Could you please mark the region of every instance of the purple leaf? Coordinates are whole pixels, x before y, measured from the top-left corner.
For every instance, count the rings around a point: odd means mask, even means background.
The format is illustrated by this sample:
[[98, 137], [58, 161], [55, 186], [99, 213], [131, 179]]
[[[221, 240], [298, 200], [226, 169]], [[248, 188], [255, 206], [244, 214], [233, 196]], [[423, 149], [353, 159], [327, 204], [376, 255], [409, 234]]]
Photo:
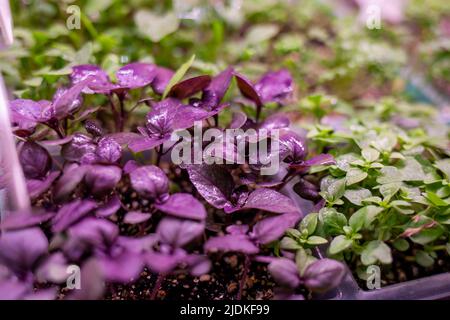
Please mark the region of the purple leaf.
[[277, 113], [277, 114], [272, 115], [265, 119], [263, 123], [258, 127], [261, 129], [266, 129], [269, 131], [275, 129], [280, 129], [289, 127], [290, 121], [288, 117], [286, 115]]
[[129, 174], [133, 171], [140, 167], [139, 163], [134, 160], [129, 160], [125, 165], [123, 169], [123, 170], [125, 174]]
[[121, 236], [117, 239], [117, 244], [129, 251], [137, 253], [141, 253], [151, 251], [155, 245], [157, 245], [159, 238], [157, 234], [149, 234], [142, 237], [136, 238]]
[[161, 273], [165, 274], [170, 272], [174, 270], [183, 260], [185, 258], [186, 254], [184, 250], [178, 249], [173, 254], [154, 252], [149, 252], [145, 254], [145, 258], [146, 264], [150, 270], [156, 273]]
[[108, 217], [116, 213], [121, 207], [121, 203], [119, 197], [115, 194], [105, 205], [101, 207], [96, 210], [96, 215], [99, 217]]
[[300, 279], [298, 270], [296, 264], [291, 260], [284, 258], [279, 258], [269, 264], [268, 269], [275, 281], [282, 286], [294, 289], [298, 287], [300, 283]]
[[[89, 244], [99, 249], [109, 249], [114, 242], [117, 238], [119, 234], [119, 229], [117, 225], [108, 220], [92, 217], [87, 217], [82, 220], [78, 223], [68, 229], [68, 235], [73, 245], [82, 243], [83, 244]], [[69, 245], [65, 249], [71, 248], [69, 242], [65, 242]]]
[[58, 252], [53, 254], [48, 257], [40, 264], [35, 273], [37, 280], [42, 283], [48, 282], [55, 283], [61, 283], [65, 282], [68, 277], [67, 269], [68, 263], [62, 252]]
[[159, 236], [162, 243], [168, 244], [173, 247], [178, 248], [183, 246], [189, 243], [199, 236], [203, 234], [205, 228], [204, 223], [195, 222], [186, 220], [182, 220], [171, 218], [165, 218], [158, 223], [157, 232]]
[[197, 190], [204, 199], [213, 206], [219, 209], [223, 208], [228, 204], [233, 192], [234, 184], [233, 178], [226, 168], [216, 165], [191, 165], [187, 167], [187, 169], [191, 182], [193, 183]]
[[81, 163], [84, 157], [89, 154], [93, 155], [95, 159], [96, 157], [95, 153], [97, 148], [91, 137], [85, 135], [80, 133], [73, 134], [72, 140], [68, 144], [64, 145], [61, 151], [61, 154], [66, 160]]
[[207, 213], [202, 203], [190, 194], [184, 193], [177, 193], [172, 195], [164, 202], [156, 205], [157, 209], [164, 212], [177, 217], [182, 218], [201, 220], [206, 218]]
[[284, 235], [285, 231], [289, 228], [293, 228], [300, 219], [302, 217], [296, 213], [287, 213], [282, 215], [266, 218], [256, 223], [250, 236], [254, 239], [261, 244], [267, 244], [280, 238]]
[[101, 267], [99, 263], [95, 258], [91, 258], [84, 263], [81, 267], [81, 289], [73, 291], [68, 297], [68, 299], [83, 300], [94, 300], [99, 299], [102, 297], [104, 290], [104, 279]]
[[107, 281], [123, 283], [128, 283], [137, 280], [144, 266], [144, 260], [140, 255], [124, 250], [122, 252], [116, 255], [112, 256], [105, 256], [98, 259], [99, 263], [101, 267], [102, 273]]
[[71, 225], [79, 220], [90, 212], [96, 207], [96, 203], [94, 201], [86, 200], [76, 200], [72, 202], [61, 207], [61, 208], [52, 220], [52, 232], [59, 232], [63, 231]]
[[280, 140], [281, 146], [280, 146], [282, 157], [285, 162], [292, 163], [296, 163], [304, 160], [307, 154], [307, 146], [305, 138], [301, 137], [301, 136], [294, 132], [289, 130], [289, 131], [285, 132], [280, 136]]
[[9, 279], [0, 279], [0, 300], [16, 300], [23, 299], [24, 296], [31, 291], [32, 285], [26, 282], [22, 282], [14, 278]]
[[333, 156], [329, 154], [321, 154], [309, 159], [304, 162], [304, 165], [308, 166], [325, 165], [332, 165], [336, 163]]
[[322, 198], [321, 197], [319, 193], [319, 187], [312, 183], [302, 178], [301, 177], [298, 183], [297, 183], [293, 186], [293, 190], [301, 197], [308, 200], [315, 201], [316, 201]]
[[202, 255], [194, 254], [190, 254], [184, 259], [185, 261], [188, 265], [190, 269], [190, 274], [197, 277], [206, 274], [210, 271], [211, 267], [211, 262], [206, 256]]
[[82, 103], [82, 99], [80, 96], [83, 90], [94, 79], [88, 76], [87, 78], [73, 85], [72, 87], [68, 88], [59, 89], [56, 93], [53, 99], [52, 105], [53, 115], [56, 119], [62, 119], [66, 117], [71, 114], [75, 113], [81, 107]]
[[303, 162], [296, 164], [292, 164], [291, 167], [301, 172], [308, 170], [311, 166], [328, 165], [332, 165], [336, 163], [334, 158], [332, 155], [328, 154], [320, 154]]
[[255, 103], [258, 108], [260, 108], [263, 104], [259, 95], [251, 81], [242, 75], [235, 72], [234, 74], [237, 81], [237, 84], [239, 89], [243, 96], [249, 99]]
[[230, 85], [231, 79], [233, 75], [233, 68], [229, 67], [214, 77], [208, 86], [203, 92], [202, 99], [202, 108], [209, 110], [213, 110], [219, 105], [228, 89]]
[[313, 291], [318, 292], [325, 292], [332, 289], [336, 287], [340, 284], [344, 277], [346, 273], [345, 267], [342, 263], [335, 260], [329, 259], [320, 259], [308, 266], [305, 271], [303, 275], [305, 286]]
[[73, 137], [72, 135], [69, 135], [61, 139], [47, 140], [40, 141], [39, 144], [47, 148], [48, 147], [59, 146], [67, 144], [72, 141]]
[[84, 87], [81, 83], [76, 85], [76, 87], [68, 88], [58, 88], [53, 97], [52, 110], [52, 118], [63, 119], [69, 115], [77, 112], [82, 106], [83, 100], [80, 94]]
[[70, 77], [73, 84], [76, 84], [85, 80], [88, 78], [91, 78], [91, 80], [87, 87], [83, 89], [83, 93], [91, 94], [97, 91], [94, 89], [97, 88], [104, 87], [110, 84], [109, 78], [105, 71], [103, 71], [99, 66], [86, 64], [84, 65], [79, 65], [72, 67], [72, 73]]
[[141, 152], [146, 150], [150, 150], [162, 144], [168, 140], [168, 138], [167, 137], [160, 139], [154, 139], [146, 137], [141, 136], [131, 140], [128, 146], [133, 152], [138, 153], [136, 152]]
[[239, 111], [237, 112], [233, 112], [232, 118], [231, 122], [229, 126], [230, 129], [238, 129], [245, 125], [245, 124], [247, 120], [247, 115], [244, 113]]
[[129, 147], [133, 152], [138, 152], [151, 149], [169, 140], [173, 132], [178, 129], [183, 129], [191, 127], [198, 118], [207, 114], [203, 111], [195, 108], [183, 105], [179, 100], [173, 98], [169, 98], [154, 104], [152, 111], [148, 114], [145, 128], [139, 128], [142, 135], [140, 138], [131, 139]]
[[30, 227], [38, 225], [52, 218], [56, 214], [52, 212], [15, 212], [8, 215], [1, 221], [0, 226], [1, 230], [10, 230], [21, 229]]
[[88, 167], [87, 172], [85, 176], [85, 182], [90, 189], [91, 192], [95, 195], [103, 195], [113, 190], [120, 181], [122, 176], [122, 172], [120, 168], [116, 166], [112, 165], [108, 166], [104, 165], [92, 165]]
[[73, 163], [66, 166], [61, 177], [57, 182], [53, 189], [55, 200], [61, 200], [69, 196], [81, 182], [84, 179], [88, 166], [81, 166], [77, 164]]
[[249, 230], [249, 229], [248, 225], [231, 225], [226, 228], [227, 233], [231, 234], [232, 235], [246, 235]]
[[171, 89], [168, 95], [180, 99], [184, 99], [193, 95], [201, 91], [207, 87], [211, 82], [211, 77], [207, 75], [202, 75], [204, 76], [199, 76], [188, 79], [180, 82], [174, 85]]
[[115, 140], [111, 138], [107, 137], [100, 139], [96, 150], [96, 154], [101, 162], [111, 163], [115, 163], [119, 161], [122, 155], [122, 149], [119, 143]]
[[32, 100], [24, 99], [17, 99], [10, 102], [10, 106], [12, 122], [16, 126], [27, 135], [33, 132], [38, 122], [39, 123], [48, 121], [51, 117], [50, 107], [51, 103], [48, 101], [40, 101], [36, 102]]
[[204, 250], [207, 251], [241, 252], [247, 254], [256, 254], [259, 252], [259, 248], [245, 235], [241, 235], [237, 234], [233, 235], [228, 235], [215, 237], [208, 239], [204, 246]]
[[139, 137], [141, 137], [141, 135], [136, 133], [130, 132], [118, 132], [120, 133], [115, 133], [106, 135], [105, 138], [107, 137], [112, 139], [122, 146], [126, 145], [131, 141]]
[[48, 245], [48, 240], [42, 231], [38, 228], [32, 228], [28, 229], [5, 232], [0, 237], [0, 264], [4, 265], [19, 275], [23, 275], [32, 268], [33, 268], [38, 258], [47, 253]]
[[57, 179], [60, 173], [58, 172], [52, 172], [42, 180], [36, 179], [28, 179], [26, 182], [28, 192], [31, 199], [34, 200], [36, 199], [50, 188], [55, 180]]
[[170, 80], [174, 74], [175, 73], [171, 70], [166, 68], [160, 67], [156, 67], [156, 75], [151, 85], [153, 89], [158, 95], [163, 95], [164, 91]]
[[159, 168], [152, 165], [140, 167], [134, 170], [129, 174], [130, 176], [131, 184], [134, 190], [138, 192], [140, 196], [145, 198], [156, 199], [160, 201], [166, 200], [168, 196], [169, 182], [167, 177], [163, 171]]
[[293, 80], [291, 74], [285, 68], [276, 72], [269, 72], [264, 75], [258, 82], [254, 87], [260, 98], [263, 103], [272, 102], [277, 102], [279, 103], [288, 98], [292, 95], [293, 89]]
[[146, 221], [150, 219], [152, 215], [149, 213], [144, 213], [137, 211], [129, 211], [125, 216], [123, 221], [127, 224], [139, 224]]
[[31, 179], [41, 179], [46, 176], [47, 172], [51, 169], [52, 161], [51, 157], [47, 150], [34, 142], [28, 141], [21, 145], [19, 153], [19, 159], [26, 178]]
[[154, 65], [146, 63], [140, 63], [138, 62], [129, 64], [119, 69], [116, 74], [118, 85], [122, 87], [131, 89], [143, 87], [149, 85], [155, 79], [156, 73], [156, 68]]
[[285, 288], [275, 288], [274, 300], [291, 300], [300, 301], [305, 300], [304, 296], [300, 294], [295, 294], [291, 289], [285, 290]]
[[264, 210], [265, 211], [277, 213], [289, 213], [298, 212], [298, 208], [295, 205], [290, 198], [274, 190], [265, 188], [259, 188], [252, 192], [249, 196], [243, 208], [248, 209], [248, 208]]

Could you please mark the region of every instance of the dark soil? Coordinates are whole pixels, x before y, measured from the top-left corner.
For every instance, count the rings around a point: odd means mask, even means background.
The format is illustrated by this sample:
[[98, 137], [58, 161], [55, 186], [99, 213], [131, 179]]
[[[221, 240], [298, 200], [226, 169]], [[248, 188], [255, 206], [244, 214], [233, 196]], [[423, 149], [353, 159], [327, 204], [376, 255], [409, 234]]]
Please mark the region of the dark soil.
[[[237, 299], [242, 272], [244, 259], [243, 255], [235, 254], [228, 254], [224, 255], [215, 255], [210, 258], [214, 261], [210, 273], [199, 277], [194, 277], [184, 273], [166, 276], [161, 286], [156, 295], [156, 300], [233, 300]], [[273, 298], [273, 291], [275, 284], [268, 273], [266, 265], [261, 263], [252, 262], [245, 286], [242, 292], [242, 300], [265, 300]], [[105, 298], [115, 300], [146, 300], [151, 299], [152, 293], [157, 277], [157, 275], [145, 271], [141, 274], [141, 278], [133, 284], [127, 285], [109, 285], [107, 294]]]

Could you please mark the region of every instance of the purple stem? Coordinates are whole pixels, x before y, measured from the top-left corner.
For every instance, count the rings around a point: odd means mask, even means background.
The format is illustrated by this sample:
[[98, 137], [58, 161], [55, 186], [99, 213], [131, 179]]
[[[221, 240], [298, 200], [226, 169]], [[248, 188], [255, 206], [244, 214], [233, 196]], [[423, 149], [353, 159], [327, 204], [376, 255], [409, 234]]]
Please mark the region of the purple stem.
[[119, 101], [120, 110], [119, 121], [119, 130], [121, 133], [124, 129], [124, 127], [127, 115], [126, 112], [124, 102], [124, 95], [120, 94], [118, 95]]
[[156, 165], [159, 166], [161, 159], [161, 158], [163, 154], [163, 146], [162, 144], [158, 147], [157, 156]]
[[113, 115], [115, 122], [116, 128], [116, 132], [120, 132], [120, 117], [119, 113], [118, 113], [115, 105], [113, 100], [113, 96], [110, 94], [109, 93], [108, 97], [111, 107]]
[[164, 281], [165, 275], [166, 274], [159, 273], [157, 277], [157, 279], [155, 283], [150, 296], [150, 300], [155, 300], [157, 296], [159, 290], [163, 281]]
[[244, 262], [243, 271], [240, 281], [239, 290], [236, 298], [238, 299], [236, 300], [241, 300], [243, 292], [246, 282], [248, 275], [249, 269], [251, 262], [250, 258], [246, 253]]

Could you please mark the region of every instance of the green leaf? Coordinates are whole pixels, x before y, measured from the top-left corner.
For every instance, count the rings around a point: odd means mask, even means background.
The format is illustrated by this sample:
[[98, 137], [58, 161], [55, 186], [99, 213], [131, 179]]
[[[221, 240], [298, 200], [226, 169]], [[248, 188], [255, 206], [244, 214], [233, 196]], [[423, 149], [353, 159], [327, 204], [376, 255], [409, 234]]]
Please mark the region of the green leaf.
[[324, 238], [317, 236], [310, 236], [307, 240], [307, 244], [312, 245], [321, 245], [327, 243], [328, 241]]
[[409, 157], [404, 160], [405, 166], [401, 169], [400, 170], [402, 176], [402, 180], [405, 181], [423, 181], [426, 177], [426, 176], [421, 164], [415, 159], [410, 157]]
[[375, 240], [369, 242], [361, 253], [361, 261], [365, 266], [374, 264], [378, 261], [383, 264], [388, 264], [392, 263], [392, 256], [390, 247], [383, 242], [379, 240]]
[[392, 152], [389, 159], [395, 160], [398, 159], [402, 160], [405, 159], [404, 155], [403, 155], [399, 152]]
[[323, 179], [321, 183], [321, 190], [323, 190], [322, 194], [326, 200], [330, 202], [334, 202], [342, 197], [345, 192], [345, 186], [346, 180], [344, 179], [332, 179], [332, 178], [327, 180]]
[[330, 244], [329, 251], [330, 254], [333, 255], [337, 254], [351, 247], [353, 243], [354, 242], [350, 239], [346, 238], [346, 236], [342, 235], [338, 235], [340, 236], [335, 237]]
[[370, 164], [370, 168], [375, 169], [380, 169], [384, 167], [384, 165], [378, 162], [374, 162]]
[[426, 198], [430, 201], [432, 205], [439, 207], [444, 207], [449, 206], [449, 203], [448, 203], [440, 198], [438, 195], [430, 191], [427, 191], [426, 194]]
[[22, 82], [27, 86], [36, 87], [38, 87], [42, 84], [43, 78], [41, 77], [35, 77], [28, 79]]
[[398, 250], [403, 252], [408, 250], [409, 249], [409, 245], [408, 241], [402, 238], [398, 238], [393, 242], [393, 246]]
[[446, 177], [446, 179], [450, 181], [450, 159], [443, 159], [435, 162], [434, 166], [440, 170]]
[[449, 255], [450, 255], [450, 243], [447, 243], [446, 246], [446, 250]]
[[360, 188], [354, 189], [347, 189], [344, 194], [344, 197], [352, 203], [358, 206], [362, 206], [362, 200], [364, 199], [372, 196], [370, 190], [363, 188], [358, 187]]
[[365, 172], [362, 170], [358, 168], [351, 168], [351, 169], [347, 171], [346, 180], [347, 187], [348, 186], [357, 183], [363, 180], [368, 176], [367, 172]]
[[375, 220], [376, 216], [384, 210], [382, 207], [375, 206], [373, 205], [368, 205], [364, 207], [355, 212], [352, 216], [357, 215], [362, 215], [366, 218], [365, 219], [363, 227], [367, 229], [371, 227], [372, 222]]
[[431, 228], [426, 228], [422, 230], [418, 233], [410, 237], [411, 240], [416, 243], [423, 245], [427, 244], [439, 238], [444, 232], [444, 228], [439, 224]]
[[380, 153], [379, 151], [372, 148], [364, 148], [362, 151], [362, 155], [364, 159], [368, 162], [373, 162], [379, 159]]
[[345, 215], [339, 212], [333, 208], [322, 208], [319, 213], [319, 218], [323, 225], [323, 229], [326, 235], [338, 235], [343, 233], [343, 227], [347, 225], [347, 219]]
[[367, 210], [362, 210], [365, 208], [363, 208], [359, 210], [352, 215], [349, 220], [349, 225], [352, 229], [352, 231], [356, 233], [357, 232], [365, 225], [367, 213]]
[[169, 82], [163, 94], [162, 99], [165, 99], [170, 91], [174, 85], [178, 83], [184, 76], [188, 70], [191, 66], [195, 59], [195, 55], [192, 55], [190, 59], [179, 67], [179, 68], [173, 76]]
[[391, 182], [393, 183], [389, 183], [381, 185], [379, 189], [380, 193], [383, 195], [384, 199], [384, 201], [389, 201], [399, 190], [401, 186], [401, 183], [399, 182]]
[[302, 248], [302, 247], [298, 242], [293, 239], [289, 237], [283, 237], [280, 244], [281, 248], [287, 250], [297, 250]]
[[158, 42], [171, 33], [175, 32], [179, 26], [179, 20], [177, 16], [174, 12], [170, 12], [163, 14], [155, 13], [149, 10], [144, 9], [136, 12], [134, 16], [134, 20], [138, 30], [142, 35], [147, 37], [154, 42]]
[[406, 201], [400, 200], [395, 200], [393, 201], [389, 204], [399, 212], [406, 215], [412, 214], [415, 212], [412, 208], [411, 210], [411, 203]]
[[305, 249], [301, 248], [296, 252], [295, 261], [299, 271], [301, 277], [308, 266], [318, 260], [317, 259], [317, 258], [308, 253]]
[[347, 172], [351, 167], [351, 165], [350, 164], [357, 160], [359, 160], [358, 159], [357, 155], [353, 153], [348, 153], [350, 154], [345, 154], [340, 156], [336, 158], [336, 166], [341, 170], [345, 172]]
[[273, 37], [279, 32], [279, 28], [277, 25], [273, 24], [259, 24], [261, 25], [256, 25], [252, 26], [246, 35], [245, 40], [245, 41], [247, 45], [257, 45], [261, 43], [271, 39]]
[[286, 234], [291, 237], [297, 239], [301, 237], [301, 233], [297, 229], [293, 229], [291, 228], [287, 230], [286, 229]]
[[394, 148], [397, 143], [397, 135], [391, 132], [387, 132], [387, 133], [380, 135], [370, 143], [373, 147], [381, 152], [390, 152]]
[[380, 169], [380, 175], [377, 179], [376, 181], [381, 184], [385, 184], [395, 182], [401, 182], [403, 178], [402, 179], [402, 174], [398, 168], [391, 166], [386, 166]]
[[67, 75], [72, 73], [72, 67], [68, 66], [61, 68], [62, 69], [53, 70], [48, 66], [45, 67], [39, 70], [34, 73], [35, 76], [58, 76]]
[[311, 213], [307, 215], [301, 220], [300, 227], [299, 226], [300, 231], [306, 230], [308, 234], [308, 235], [312, 235], [317, 227], [318, 213]]
[[92, 42], [88, 42], [78, 51], [77, 51], [72, 62], [75, 65], [88, 64], [90, 61], [92, 57], [93, 51], [93, 46]]
[[420, 250], [416, 253], [415, 259], [418, 264], [426, 268], [430, 267], [434, 265], [434, 260], [430, 255], [430, 254], [424, 251]]

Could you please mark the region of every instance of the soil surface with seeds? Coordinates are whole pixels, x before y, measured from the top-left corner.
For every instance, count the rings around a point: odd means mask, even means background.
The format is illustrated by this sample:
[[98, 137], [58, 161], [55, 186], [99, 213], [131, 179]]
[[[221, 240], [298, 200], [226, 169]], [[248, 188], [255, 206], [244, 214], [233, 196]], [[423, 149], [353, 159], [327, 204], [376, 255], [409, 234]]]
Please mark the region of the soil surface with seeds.
[[[437, 257], [434, 264], [430, 267], [425, 267], [418, 264], [415, 260], [415, 249], [413, 244], [410, 249], [405, 252], [393, 251], [393, 261], [392, 265], [380, 265], [381, 277], [381, 287], [422, 278], [438, 274], [450, 272], [450, 260], [447, 253], [443, 251], [436, 251]], [[350, 269], [355, 270], [353, 274], [360, 287], [365, 290], [367, 289], [367, 284], [365, 279], [363, 279], [365, 272], [361, 268], [358, 276], [358, 268], [355, 263], [349, 263]]]

